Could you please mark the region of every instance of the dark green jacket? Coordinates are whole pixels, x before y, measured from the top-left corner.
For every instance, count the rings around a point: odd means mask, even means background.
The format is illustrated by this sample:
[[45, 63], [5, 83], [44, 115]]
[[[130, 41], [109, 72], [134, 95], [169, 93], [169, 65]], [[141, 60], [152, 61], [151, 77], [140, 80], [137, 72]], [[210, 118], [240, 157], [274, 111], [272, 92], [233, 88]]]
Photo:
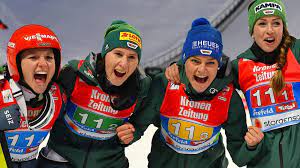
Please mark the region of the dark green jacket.
[[[54, 127], [53, 127], [49, 141], [49, 147], [55, 150], [59, 154], [68, 160], [74, 167], [79, 168], [122, 168], [128, 166], [128, 161], [125, 155], [124, 150], [124, 146], [119, 143], [117, 136], [111, 139], [103, 141], [91, 139], [79, 136], [70, 131], [64, 122], [63, 117], [63, 113], [56, 122]], [[79, 71], [77, 71], [77, 65], [79, 61], [74, 60], [70, 61], [68, 65], [64, 67], [60, 75], [61, 83], [65, 87], [67, 95], [70, 96], [73, 90], [76, 76], [80, 74], [81, 78], [82, 79], [89, 84], [92, 85], [100, 86], [97, 80], [93, 77], [85, 75], [84, 71], [88, 69], [92, 71], [94, 76], [96, 76], [93, 63], [91, 65], [92, 59], [96, 54], [90, 53], [85, 60]], [[150, 86], [151, 81], [150, 77], [140, 75], [139, 82], [137, 104], [134, 113], [140, 111], [143, 107], [143, 101], [146, 96]]]
[[[162, 104], [168, 82], [163, 73], [156, 76], [153, 80], [152, 84], [146, 103], [146, 109], [140, 113], [135, 115], [132, 123], [135, 127], [135, 140], [138, 140], [143, 134], [143, 133], [150, 124], [154, 124], [158, 129], [155, 134], [152, 141], [152, 148], [148, 158], [149, 164], [148, 166], [152, 168], [209, 168], [220, 168], [227, 167], [228, 162], [225, 156], [225, 151], [221, 134], [218, 144], [199, 154], [181, 154], [176, 152], [166, 145], [163, 142], [160, 137], [161, 126], [160, 115], [160, 108]], [[234, 160], [236, 160], [239, 148], [246, 148], [245, 144], [243, 144], [244, 140], [244, 136], [247, 130], [245, 118], [245, 114], [243, 105], [238, 93], [234, 90], [230, 103], [228, 114], [228, 120], [221, 126], [226, 130], [228, 149]], [[209, 98], [212, 96], [209, 92], [210, 88], [214, 88], [220, 91], [233, 80], [230, 76], [223, 79], [216, 78], [208, 89], [203, 94], [197, 94], [192, 88], [188, 87], [187, 88], [186, 92], [197, 96], [198, 100]], [[180, 73], [180, 78], [183, 83], [188, 86], [187, 80], [185, 73], [182, 69]], [[221, 104], [219, 108], [223, 108]]]
[[[245, 153], [240, 153], [240, 158], [249, 158], [244, 162], [248, 162], [248, 166], [249, 168], [253, 167], [258, 168], [299, 168], [300, 166], [300, 123], [295, 125], [289, 126], [264, 133], [264, 138], [255, 150], [250, 150], [243, 152]], [[237, 57], [238, 58], [232, 62], [232, 65], [235, 82], [235, 86], [239, 89], [238, 70], [238, 60], [241, 58], [247, 58], [258, 62], [258, 58], [254, 54], [250, 48], [246, 51]], [[300, 63], [300, 40], [297, 40], [291, 48], [294, 55], [298, 62]]]

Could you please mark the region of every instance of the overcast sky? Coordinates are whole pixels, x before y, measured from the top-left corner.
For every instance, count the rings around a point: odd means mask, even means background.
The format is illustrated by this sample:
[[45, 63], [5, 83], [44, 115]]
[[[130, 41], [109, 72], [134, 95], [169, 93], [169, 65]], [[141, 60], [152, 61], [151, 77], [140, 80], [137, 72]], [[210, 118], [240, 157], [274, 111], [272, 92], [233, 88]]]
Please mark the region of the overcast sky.
[[[25, 24], [35, 23], [47, 26], [54, 30], [58, 36], [62, 44], [63, 50], [63, 62], [65, 63], [71, 59], [84, 57], [91, 51], [100, 52], [102, 45], [105, 28], [110, 25], [111, 21], [115, 19], [122, 19], [135, 26], [141, 31], [143, 42], [143, 49], [142, 62], [146, 61], [178, 43], [178, 41], [184, 39], [193, 19], [200, 17], [212, 18], [218, 12], [222, 9], [223, 4], [231, 0], [133, 0], [84, 0], [71, 0], [0, 0], [0, 19], [8, 25], [10, 29], [5, 31], [0, 31], [0, 63], [4, 63], [6, 46], [8, 40], [12, 32], [17, 28]], [[239, 53], [245, 50], [252, 43], [248, 34], [247, 21], [247, 12], [246, 8], [223, 32], [224, 53], [233, 58]], [[299, 38], [300, 34], [298, 12], [298, 8], [300, 4], [300, 0], [288, 0], [286, 2], [289, 32]]]
[[87, 55], [89, 51], [100, 52], [102, 45], [105, 28], [110, 25], [111, 21], [115, 19], [121, 19], [126, 21], [131, 24], [135, 25], [141, 32], [143, 41], [143, 52], [142, 61], [146, 61], [147, 59], [163, 51], [174, 44], [180, 39], [184, 38], [193, 20], [198, 17], [208, 17], [212, 16], [221, 9], [226, 0], [133, 0], [84, 0], [28, 0], [24, 1], [16, 0], [0, 0], [0, 19], [11, 28], [7, 31], [0, 31], [0, 43], [2, 52], [1, 57], [2, 64], [4, 60], [3, 50], [5, 52], [6, 44], [12, 32], [21, 25], [33, 23], [45, 25], [49, 27], [55, 31], [62, 43], [63, 51], [64, 63], [72, 58], [82, 58]]

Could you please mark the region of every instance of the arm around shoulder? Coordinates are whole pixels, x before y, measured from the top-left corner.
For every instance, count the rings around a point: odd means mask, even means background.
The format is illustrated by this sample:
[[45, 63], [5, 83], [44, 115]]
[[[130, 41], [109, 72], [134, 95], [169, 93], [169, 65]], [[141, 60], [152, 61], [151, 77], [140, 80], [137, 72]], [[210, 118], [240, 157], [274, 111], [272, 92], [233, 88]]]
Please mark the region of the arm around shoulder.
[[64, 89], [67, 96], [68, 97], [72, 94], [74, 86], [75, 86], [76, 76], [77, 76], [76, 71], [73, 66], [72, 66], [70, 62], [69, 64], [65, 65], [62, 69], [59, 75], [58, 81], [57, 81], [60, 86]]
[[231, 73], [233, 77], [233, 83], [235, 88], [240, 89], [239, 82], [239, 77], [238, 72], [239, 74], [238, 69], [238, 64], [239, 60], [237, 59], [236, 59], [232, 61], [231, 64]]
[[144, 101], [143, 104], [133, 116], [131, 117], [130, 122], [134, 126], [135, 130], [134, 135], [134, 141], [140, 139], [143, 134], [150, 124], [151, 124], [157, 125], [159, 118], [159, 112], [160, 106], [162, 102], [165, 88], [163, 88], [162, 77], [163, 73], [155, 77], [152, 81], [152, 83], [147, 96]]
[[300, 64], [300, 39], [296, 39], [294, 45], [292, 47], [292, 51], [295, 57], [299, 64]]
[[231, 156], [234, 163], [239, 166], [244, 166], [248, 164], [257, 158], [260, 154], [261, 153], [263, 140], [254, 148], [249, 148], [245, 140], [245, 136], [248, 130], [246, 120], [246, 115], [242, 100], [237, 92], [238, 91], [234, 91], [232, 96], [230, 108], [228, 116], [228, 120], [225, 126], [224, 125], [226, 135], [227, 137], [227, 148]]

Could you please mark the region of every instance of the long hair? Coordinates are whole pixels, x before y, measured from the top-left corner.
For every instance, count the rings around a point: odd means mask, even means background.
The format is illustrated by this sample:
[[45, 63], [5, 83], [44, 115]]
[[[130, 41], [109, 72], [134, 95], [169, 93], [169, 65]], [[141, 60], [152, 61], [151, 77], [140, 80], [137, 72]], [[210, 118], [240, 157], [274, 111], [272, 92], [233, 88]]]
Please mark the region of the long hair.
[[270, 82], [270, 84], [275, 93], [275, 94], [279, 94], [280, 92], [285, 86], [284, 78], [282, 70], [286, 63], [287, 55], [288, 51], [291, 46], [293, 42], [293, 38], [290, 35], [286, 27], [284, 25], [283, 30], [283, 38], [280, 47], [280, 52], [279, 56], [276, 61], [277, 63], [277, 68], [275, 73]]

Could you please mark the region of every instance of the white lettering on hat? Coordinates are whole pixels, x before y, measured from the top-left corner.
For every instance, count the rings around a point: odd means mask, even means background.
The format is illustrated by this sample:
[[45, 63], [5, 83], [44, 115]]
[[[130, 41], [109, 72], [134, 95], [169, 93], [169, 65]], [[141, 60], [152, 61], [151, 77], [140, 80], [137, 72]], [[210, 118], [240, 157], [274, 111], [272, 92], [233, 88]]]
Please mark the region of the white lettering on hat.
[[42, 41], [42, 39], [49, 39], [58, 41], [58, 40], [55, 36], [51, 35], [37, 33], [34, 35], [24, 37], [25, 40], [28, 41], [35, 39], [39, 40], [37, 41]]
[[211, 50], [216, 50], [217, 53], [219, 50], [219, 45], [217, 43], [210, 41], [202, 40], [200, 41], [193, 41], [192, 44], [192, 49], [197, 49], [210, 50], [212, 52]]
[[139, 46], [130, 42], [127, 42], [127, 46], [130, 48], [135, 49]]
[[269, 8], [278, 10], [282, 12], [282, 8], [278, 3], [270, 2], [265, 2], [263, 3], [262, 3], [258, 5], [253, 9], [255, 9], [255, 13], [256, 13], [262, 10], [267, 9]]

